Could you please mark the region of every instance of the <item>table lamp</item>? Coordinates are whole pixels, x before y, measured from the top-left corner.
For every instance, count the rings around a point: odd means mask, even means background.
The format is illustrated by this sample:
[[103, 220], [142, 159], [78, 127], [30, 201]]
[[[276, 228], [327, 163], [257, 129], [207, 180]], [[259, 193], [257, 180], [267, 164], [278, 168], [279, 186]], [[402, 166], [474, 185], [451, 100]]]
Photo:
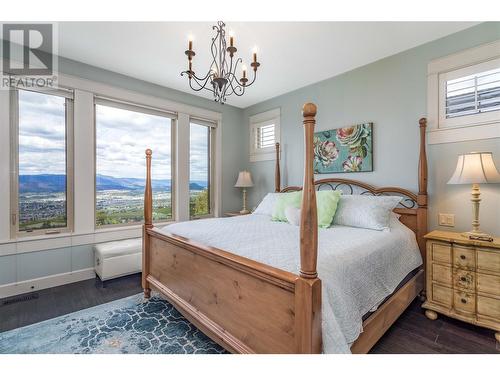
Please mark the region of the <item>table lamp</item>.
[[471, 239], [477, 239], [491, 241], [493, 236], [480, 231], [479, 217], [480, 191], [479, 184], [492, 183], [500, 183], [500, 175], [495, 166], [491, 152], [474, 152], [460, 155], [459, 155], [456, 169], [448, 184], [472, 184], [472, 199], [473, 213], [472, 230], [468, 232], [462, 233], [462, 235]]
[[240, 214], [247, 214], [251, 212], [247, 209], [247, 203], [246, 188], [248, 187], [252, 187], [253, 185], [251, 175], [249, 171], [240, 171], [239, 174], [235, 187], [243, 188], [243, 208], [240, 212]]

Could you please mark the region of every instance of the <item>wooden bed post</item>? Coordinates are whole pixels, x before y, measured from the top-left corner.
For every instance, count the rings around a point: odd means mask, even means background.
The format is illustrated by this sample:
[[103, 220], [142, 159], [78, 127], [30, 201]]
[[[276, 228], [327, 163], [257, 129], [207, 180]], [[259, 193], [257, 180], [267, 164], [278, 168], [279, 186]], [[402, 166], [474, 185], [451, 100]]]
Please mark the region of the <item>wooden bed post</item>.
[[151, 292], [150, 286], [147, 277], [149, 274], [149, 265], [150, 239], [146, 230], [153, 227], [152, 220], [152, 198], [151, 175], [151, 166], [152, 150], [146, 149], [145, 153], [146, 155], [146, 178], [144, 198], [144, 213], [143, 236], [142, 272], [142, 285], [144, 292], [144, 298], [150, 298]]
[[307, 279], [313, 279], [317, 278], [317, 272], [316, 268], [317, 264], [317, 210], [314, 180], [314, 171], [313, 167], [314, 151], [313, 140], [315, 123], [316, 107], [313, 103], [307, 103], [303, 105], [304, 144], [305, 154], [304, 171], [303, 194], [301, 210], [300, 237], [300, 253], [301, 263], [300, 276]]
[[314, 135], [315, 117], [317, 109], [313, 103], [307, 103], [303, 105], [304, 146], [305, 150], [303, 194], [301, 210], [300, 237], [300, 276], [297, 280], [296, 285], [295, 307], [297, 344], [298, 353], [320, 353], [322, 348], [321, 317], [321, 281], [318, 277], [317, 272], [318, 229], [317, 222], [317, 212], [313, 165], [314, 153], [313, 139]]
[[281, 180], [280, 171], [280, 143], [277, 142], [275, 145], [276, 149], [276, 158], [275, 177], [275, 192], [280, 192], [281, 188], [280, 187], [280, 178]]
[[426, 243], [424, 237], [427, 233], [427, 206], [428, 202], [427, 189], [428, 171], [427, 167], [426, 144], [426, 130], [427, 122], [426, 118], [422, 118], [419, 120], [420, 138], [419, 167], [418, 168], [418, 189], [419, 189], [417, 197], [417, 239], [425, 265]]

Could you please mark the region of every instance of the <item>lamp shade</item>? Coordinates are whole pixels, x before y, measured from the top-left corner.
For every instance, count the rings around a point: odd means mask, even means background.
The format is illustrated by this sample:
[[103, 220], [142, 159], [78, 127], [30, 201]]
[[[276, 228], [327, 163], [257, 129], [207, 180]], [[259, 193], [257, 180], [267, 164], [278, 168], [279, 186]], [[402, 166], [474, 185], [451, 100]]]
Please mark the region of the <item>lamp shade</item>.
[[239, 174], [235, 187], [252, 187], [253, 185], [253, 183], [250, 172], [248, 171], [240, 171]]
[[496, 183], [500, 183], [500, 175], [494, 163], [491, 152], [477, 152], [459, 155], [455, 172], [447, 184], [475, 184]]

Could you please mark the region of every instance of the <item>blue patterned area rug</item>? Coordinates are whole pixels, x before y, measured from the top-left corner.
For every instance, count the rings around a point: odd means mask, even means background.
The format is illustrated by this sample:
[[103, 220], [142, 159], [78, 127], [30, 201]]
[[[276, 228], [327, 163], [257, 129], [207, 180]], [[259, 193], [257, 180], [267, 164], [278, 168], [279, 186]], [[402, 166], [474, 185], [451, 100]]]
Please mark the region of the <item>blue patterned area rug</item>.
[[200, 354], [225, 353], [224, 349], [215, 343], [190, 323], [169, 303], [155, 295], [149, 300], [145, 300], [141, 294], [136, 295], [31, 325], [6, 332], [0, 334], [0, 353], [117, 353], [186, 354], [193, 353]]

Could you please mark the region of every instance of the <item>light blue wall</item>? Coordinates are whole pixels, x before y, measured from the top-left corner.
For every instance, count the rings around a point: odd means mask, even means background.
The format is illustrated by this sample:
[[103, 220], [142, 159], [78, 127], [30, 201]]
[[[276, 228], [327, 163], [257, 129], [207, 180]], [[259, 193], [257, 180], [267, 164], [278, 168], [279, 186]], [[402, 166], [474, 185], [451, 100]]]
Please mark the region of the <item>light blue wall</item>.
[[[500, 39], [500, 22], [483, 24], [384, 59], [332, 78], [277, 97], [247, 108], [244, 112], [247, 123], [249, 116], [275, 108], [281, 107], [282, 185], [301, 185], [303, 176], [303, 138], [301, 106], [310, 100], [318, 105], [317, 129], [324, 130], [366, 122], [374, 122], [374, 172], [354, 173], [340, 176], [359, 180], [380, 186], [394, 185], [417, 191], [418, 137], [418, 119], [426, 115], [427, 89], [427, 65], [431, 60], [485, 43]], [[470, 186], [451, 186], [445, 184], [454, 170], [458, 154], [471, 151], [492, 151], [500, 169], [500, 139], [428, 146], [430, 209], [429, 216], [430, 228], [437, 228], [437, 212], [452, 213], [456, 215], [456, 230], [470, 229], [471, 209], [469, 198]], [[490, 185], [483, 188], [481, 215], [483, 229], [500, 235], [500, 185]], [[256, 187], [250, 189], [250, 204], [254, 207], [266, 193], [274, 190], [274, 161], [249, 163]], [[320, 174], [320, 178], [330, 176]]]
[[0, 285], [13, 283], [53, 275], [81, 270], [93, 267], [93, 252], [92, 245], [80, 245], [82, 246], [66, 247], [48, 250], [10, 255], [0, 257]]
[[71, 256], [71, 248], [61, 248], [38, 252], [32, 252], [20, 254], [17, 255], [17, 274], [18, 280], [24, 280], [37, 278], [60, 273], [66, 273], [72, 271]]
[[16, 259], [17, 255], [9, 255], [0, 257], [0, 285], [5, 284], [13, 283], [17, 280]]

